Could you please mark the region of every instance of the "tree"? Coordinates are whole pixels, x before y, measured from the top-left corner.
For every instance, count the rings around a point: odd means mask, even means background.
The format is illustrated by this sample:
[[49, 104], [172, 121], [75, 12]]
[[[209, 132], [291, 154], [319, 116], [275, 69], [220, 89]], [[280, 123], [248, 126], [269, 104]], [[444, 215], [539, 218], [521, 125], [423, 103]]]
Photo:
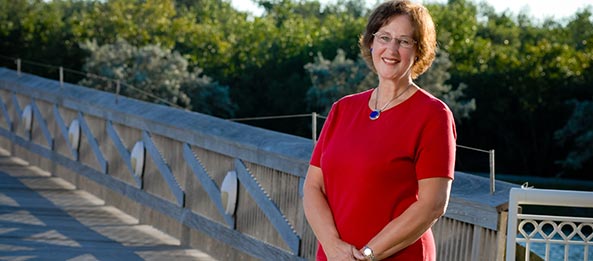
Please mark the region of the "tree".
[[460, 83], [457, 88], [453, 89], [451, 85], [447, 83], [450, 78], [449, 70], [452, 65], [447, 52], [441, 50], [437, 52], [436, 57], [431, 67], [416, 80], [418, 84], [432, 94], [441, 99], [449, 106], [458, 122], [462, 119], [470, 117], [470, 113], [476, 109], [476, 102], [474, 98], [464, 100], [465, 96], [464, 92], [468, 87], [465, 83]]
[[475, 61], [479, 61], [483, 54], [482, 49], [478, 48], [474, 48], [474, 45], [479, 26], [478, 17], [478, 13], [476, 5], [467, 0], [449, 0], [446, 5], [440, 4], [427, 4], [427, 7], [430, 11], [434, 19], [437, 26], [437, 37], [440, 48], [449, 53], [452, 61], [455, 66], [453, 69], [464, 73], [477, 73], [479, 68], [475, 65]]
[[[347, 59], [344, 51], [339, 49], [334, 59], [330, 61], [324, 58], [322, 54], [318, 53], [314, 63], [307, 63], [304, 67], [308, 72], [311, 79], [312, 85], [307, 92], [306, 100], [310, 109], [317, 112], [327, 115], [333, 103], [345, 95], [373, 88], [374, 86], [369, 86], [369, 80], [376, 85], [376, 79], [362, 58], [355, 60]], [[366, 79], [368, 75], [373, 79]]]
[[[82, 55], [76, 44], [72, 39], [72, 35], [68, 22], [68, 18], [71, 14], [83, 9], [87, 2], [75, 1], [54, 1], [48, 2], [40, 0], [24, 1], [0, 0], [0, 55], [40, 63], [69, 68], [77, 68], [81, 66]], [[57, 69], [28, 64], [23, 64], [23, 71], [47, 77], [58, 78]], [[11, 60], [7, 65], [14, 68], [14, 64]]]
[[93, 1], [89, 3], [90, 7], [87, 11], [79, 13], [69, 18], [73, 28], [73, 34], [78, 43], [88, 40], [94, 40], [101, 44], [112, 44], [118, 39], [123, 39], [135, 46], [141, 46], [149, 44], [157, 44], [169, 48], [174, 47], [175, 43], [185, 41], [193, 28], [195, 18], [189, 13], [183, 13], [179, 14], [175, 8], [174, 0], [132, 0], [111, 0], [107, 1]]
[[[227, 86], [221, 86], [206, 76], [201, 75], [201, 68], [188, 68], [188, 61], [178, 53], [156, 45], [149, 45], [139, 48], [133, 46], [124, 40], [120, 39], [116, 43], [99, 46], [96, 42], [88, 42], [82, 45], [83, 49], [91, 53], [83, 69], [88, 73], [104, 77], [104, 78], [87, 77], [78, 84], [108, 91], [114, 91], [114, 81], [120, 81], [123, 86], [119, 92], [123, 95], [151, 102], [172, 104], [221, 117], [233, 116], [234, 109], [229, 96], [229, 90]], [[112, 79], [106, 83], [105, 78]]]

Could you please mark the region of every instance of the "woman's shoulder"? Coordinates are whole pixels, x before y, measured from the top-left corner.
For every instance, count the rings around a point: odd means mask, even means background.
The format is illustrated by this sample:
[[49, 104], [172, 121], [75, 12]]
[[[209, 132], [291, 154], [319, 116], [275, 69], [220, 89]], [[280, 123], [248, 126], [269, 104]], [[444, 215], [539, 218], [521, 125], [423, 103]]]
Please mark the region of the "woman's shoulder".
[[421, 104], [421, 107], [427, 109], [425, 110], [434, 111], [436, 110], [439, 111], [445, 110], [446, 111], [450, 111], [449, 107], [444, 102], [427, 91], [421, 88], [419, 88], [417, 92], [414, 96], [416, 97], [416, 102]]

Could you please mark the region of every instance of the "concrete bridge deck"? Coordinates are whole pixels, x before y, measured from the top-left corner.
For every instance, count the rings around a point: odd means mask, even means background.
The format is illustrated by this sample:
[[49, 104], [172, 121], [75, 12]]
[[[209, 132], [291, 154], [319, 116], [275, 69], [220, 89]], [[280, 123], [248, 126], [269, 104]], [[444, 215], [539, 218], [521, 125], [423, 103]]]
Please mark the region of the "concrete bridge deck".
[[200, 251], [181, 246], [178, 240], [150, 226], [139, 224], [138, 220], [111, 206], [105, 205], [103, 201], [84, 191], [78, 190], [71, 184], [18, 158], [10, 156], [6, 151], [0, 148], [0, 260], [176, 260], [216, 260], [210, 256]]

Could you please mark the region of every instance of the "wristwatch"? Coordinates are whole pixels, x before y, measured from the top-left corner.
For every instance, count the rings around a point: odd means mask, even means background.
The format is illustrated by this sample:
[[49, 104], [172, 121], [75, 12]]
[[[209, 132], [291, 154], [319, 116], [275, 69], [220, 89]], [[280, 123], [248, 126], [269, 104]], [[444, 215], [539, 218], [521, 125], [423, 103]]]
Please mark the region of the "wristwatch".
[[362, 252], [366, 259], [372, 261], [376, 261], [375, 256], [373, 251], [370, 247], [366, 246], [365, 245], [362, 249]]

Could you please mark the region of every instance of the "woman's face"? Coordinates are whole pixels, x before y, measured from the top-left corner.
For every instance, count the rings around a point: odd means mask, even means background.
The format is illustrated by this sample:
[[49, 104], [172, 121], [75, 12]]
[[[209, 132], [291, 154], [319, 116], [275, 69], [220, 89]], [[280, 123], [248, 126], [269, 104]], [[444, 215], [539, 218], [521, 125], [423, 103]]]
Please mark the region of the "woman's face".
[[414, 29], [407, 15], [399, 15], [394, 17], [384, 26], [379, 29], [374, 35], [372, 46], [372, 60], [380, 80], [398, 80], [410, 78], [412, 66], [415, 58], [416, 42], [413, 38]]

